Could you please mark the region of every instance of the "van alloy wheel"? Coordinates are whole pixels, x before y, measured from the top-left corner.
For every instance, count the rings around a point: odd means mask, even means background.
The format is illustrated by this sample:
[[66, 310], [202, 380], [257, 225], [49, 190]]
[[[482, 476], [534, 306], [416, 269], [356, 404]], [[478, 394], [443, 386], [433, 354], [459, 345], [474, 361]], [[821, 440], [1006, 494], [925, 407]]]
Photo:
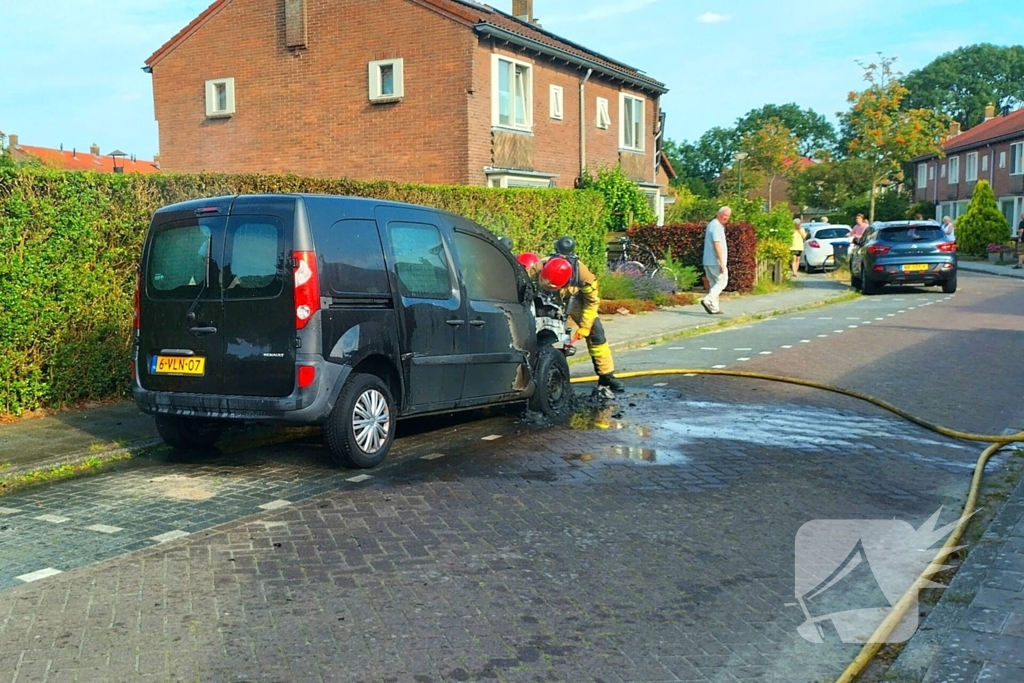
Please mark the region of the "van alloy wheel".
[[387, 401], [381, 393], [374, 389], [369, 389], [359, 396], [353, 409], [352, 428], [357, 443], [362, 451], [368, 454], [372, 454], [378, 451], [386, 441], [390, 430], [391, 416]]

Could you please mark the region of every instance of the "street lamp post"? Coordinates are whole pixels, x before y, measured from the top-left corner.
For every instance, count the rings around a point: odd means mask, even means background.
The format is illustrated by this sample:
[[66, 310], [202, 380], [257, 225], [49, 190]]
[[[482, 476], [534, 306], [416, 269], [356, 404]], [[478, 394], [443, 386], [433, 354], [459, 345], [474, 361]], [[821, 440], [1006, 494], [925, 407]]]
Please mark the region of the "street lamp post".
[[748, 153], [742, 152], [738, 152], [733, 155], [733, 157], [738, 163], [737, 167], [738, 173], [738, 196], [742, 196], [742, 161], [749, 157]]
[[128, 155], [120, 150], [116, 150], [110, 153], [112, 160], [112, 169], [113, 173], [118, 174], [123, 173], [124, 169], [124, 158]]

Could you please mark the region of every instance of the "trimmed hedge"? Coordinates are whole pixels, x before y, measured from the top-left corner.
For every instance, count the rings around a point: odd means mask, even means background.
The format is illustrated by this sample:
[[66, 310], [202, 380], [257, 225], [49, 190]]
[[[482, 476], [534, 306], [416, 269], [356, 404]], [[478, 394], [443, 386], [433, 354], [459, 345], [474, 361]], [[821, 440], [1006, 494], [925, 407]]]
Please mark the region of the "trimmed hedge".
[[594, 268], [605, 263], [605, 208], [597, 193], [572, 190], [504, 190], [463, 187], [403, 185], [396, 183], [306, 178], [296, 176], [137, 174], [114, 175], [46, 170], [0, 170], [0, 413], [12, 413], [128, 394], [128, 362], [136, 265], [151, 215], [160, 206], [195, 198], [243, 193], [277, 193], [294, 192], [363, 196], [432, 206], [471, 218], [500, 235], [511, 236], [518, 251], [550, 252], [554, 241], [565, 233], [576, 237], [580, 257]]
[[[693, 266], [703, 273], [703, 258], [706, 223], [688, 223], [675, 225], [638, 227], [629, 231], [630, 238], [658, 254], [664, 254], [670, 247], [673, 259], [685, 265]], [[752, 290], [756, 281], [757, 240], [754, 227], [748, 223], [730, 223], [726, 228], [726, 240], [728, 251], [729, 282], [727, 290], [744, 292]]]

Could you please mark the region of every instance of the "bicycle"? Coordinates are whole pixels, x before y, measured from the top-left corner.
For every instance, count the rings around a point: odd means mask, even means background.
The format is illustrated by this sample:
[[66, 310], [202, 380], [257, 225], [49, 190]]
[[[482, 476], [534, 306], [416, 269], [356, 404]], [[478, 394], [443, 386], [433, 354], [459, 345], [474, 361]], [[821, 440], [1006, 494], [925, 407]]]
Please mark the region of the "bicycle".
[[618, 241], [621, 247], [621, 252], [617, 258], [608, 260], [607, 267], [610, 272], [645, 276], [653, 278], [661, 268], [661, 264], [655, 253], [646, 247], [636, 244], [628, 237], [620, 237]]

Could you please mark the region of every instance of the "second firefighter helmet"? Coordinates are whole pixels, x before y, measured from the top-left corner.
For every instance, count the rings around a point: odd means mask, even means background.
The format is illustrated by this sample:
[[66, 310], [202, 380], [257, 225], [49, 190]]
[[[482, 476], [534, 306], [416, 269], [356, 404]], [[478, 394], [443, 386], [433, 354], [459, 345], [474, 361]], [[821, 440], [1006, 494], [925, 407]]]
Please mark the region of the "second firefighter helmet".
[[559, 291], [568, 285], [573, 275], [573, 268], [569, 261], [560, 257], [554, 257], [547, 261], [542, 268], [538, 278], [539, 284], [541, 288], [551, 292]]
[[556, 241], [555, 248], [556, 253], [566, 257], [573, 256], [575, 253], [576, 244], [575, 239], [569, 236], [563, 236]]
[[540, 258], [536, 253], [530, 252], [525, 252], [517, 255], [517, 261], [528, 271], [540, 262]]

